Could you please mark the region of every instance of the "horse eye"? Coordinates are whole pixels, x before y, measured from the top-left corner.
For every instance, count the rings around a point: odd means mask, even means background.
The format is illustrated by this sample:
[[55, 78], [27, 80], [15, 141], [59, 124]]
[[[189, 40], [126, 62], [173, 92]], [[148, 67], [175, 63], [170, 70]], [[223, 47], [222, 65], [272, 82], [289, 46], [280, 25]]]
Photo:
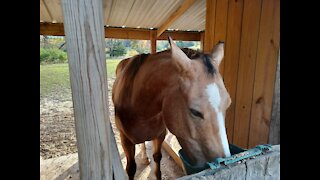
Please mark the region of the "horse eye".
[[192, 115], [203, 119], [203, 114], [200, 112], [191, 108], [190, 107], [190, 111]]

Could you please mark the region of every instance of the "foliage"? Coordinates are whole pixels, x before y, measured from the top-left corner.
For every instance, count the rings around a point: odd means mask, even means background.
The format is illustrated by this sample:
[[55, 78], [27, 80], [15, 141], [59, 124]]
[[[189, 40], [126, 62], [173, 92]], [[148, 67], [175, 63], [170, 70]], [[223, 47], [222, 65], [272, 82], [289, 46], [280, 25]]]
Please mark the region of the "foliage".
[[139, 54], [144, 53], [149, 53], [150, 51], [150, 41], [144, 40], [132, 40], [131, 44], [131, 48], [137, 51]]
[[176, 43], [178, 47], [183, 48], [188, 48], [194, 45], [194, 42], [192, 41], [178, 41], [174, 42]]
[[122, 56], [126, 54], [126, 49], [122, 42], [120, 40], [114, 39], [109, 39], [106, 41], [107, 55], [108, 53], [110, 57], [118, 57]]
[[[123, 58], [127, 57], [131, 57], [137, 54], [146, 53], [150, 53], [150, 41], [146, 40], [131, 40], [115, 39], [105, 38], [106, 48], [106, 56], [111, 58], [118, 57]], [[62, 36], [40, 36], [40, 63], [61, 63], [66, 62], [67, 58], [66, 53], [66, 47], [65, 38]], [[181, 48], [185, 47], [197, 50], [201, 49], [200, 48], [200, 42], [194, 41], [175, 41], [176, 44]], [[157, 52], [162, 51], [170, 48], [167, 40], [157, 40]]]
[[127, 56], [130, 57], [134, 56], [140, 53], [133, 49], [127, 51]]
[[[174, 41], [177, 45], [178, 47], [183, 48], [189, 48], [197, 50], [201, 49], [200, 48], [200, 42], [194, 41]], [[170, 48], [169, 45], [168, 41], [160, 40], [158, 40], [157, 43], [157, 51], [162, 51]]]
[[54, 63], [65, 63], [67, 60], [67, 56], [66, 52], [63, 51], [59, 49], [55, 48], [41, 48], [40, 46], [40, 62], [41, 64]]
[[158, 40], [157, 43], [157, 51], [162, 51], [168, 49], [169, 49], [169, 45], [168, 41], [160, 40]]

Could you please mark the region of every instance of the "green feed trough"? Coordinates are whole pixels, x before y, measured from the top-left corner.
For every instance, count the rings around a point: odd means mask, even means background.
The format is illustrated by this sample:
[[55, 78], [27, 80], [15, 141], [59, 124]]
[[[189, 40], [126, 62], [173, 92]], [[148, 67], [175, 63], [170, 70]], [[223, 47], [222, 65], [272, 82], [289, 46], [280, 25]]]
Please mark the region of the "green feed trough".
[[247, 150], [249, 149], [243, 149], [239, 147], [232, 144], [229, 144], [229, 148], [230, 150], [231, 156], [226, 158], [218, 158], [213, 162], [209, 162], [204, 166], [195, 166], [191, 165], [190, 161], [187, 156], [183, 153], [183, 149], [179, 149], [179, 155], [184, 165], [185, 170], [188, 175], [200, 172], [201, 171], [210, 168], [214, 171], [220, 167], [220, 163], [226, 165], [238, 162], [243, 160], [246, 159], [254, 157], [264, 153], [265, 152], [270, 150], [271, 149], [271, 145], [259, 145], [254, 148]]

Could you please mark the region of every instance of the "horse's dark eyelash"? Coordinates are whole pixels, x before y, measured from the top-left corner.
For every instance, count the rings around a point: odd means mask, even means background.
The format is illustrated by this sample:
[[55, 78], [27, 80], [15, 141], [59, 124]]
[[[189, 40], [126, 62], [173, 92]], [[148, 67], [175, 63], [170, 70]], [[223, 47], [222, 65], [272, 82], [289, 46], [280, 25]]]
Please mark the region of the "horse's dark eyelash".
[[191, 108], [189, 109], [191, 113], [191, 114], [195, 116], [203, 119], [203, 114], [200, 112]]

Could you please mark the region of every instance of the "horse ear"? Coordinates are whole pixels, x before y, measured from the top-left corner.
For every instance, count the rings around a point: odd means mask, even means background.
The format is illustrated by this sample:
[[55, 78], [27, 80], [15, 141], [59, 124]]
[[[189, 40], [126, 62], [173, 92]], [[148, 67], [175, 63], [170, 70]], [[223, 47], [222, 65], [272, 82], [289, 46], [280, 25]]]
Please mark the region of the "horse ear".
[[171, 48], [172, 58], [174, 62], [181, 71], [187, 71], [189, 69], [191, 62], [189, 61], [191, 61], [183, 51], [175, 44], [170, 36], [168, 38], [169, 43]]
[[224, 43], [223, 41], [219, 41], [215, 46], [213, 49], [211, 55], [212, 53], [212, 58], [217, 64], [219, 66], [224, 56]]

